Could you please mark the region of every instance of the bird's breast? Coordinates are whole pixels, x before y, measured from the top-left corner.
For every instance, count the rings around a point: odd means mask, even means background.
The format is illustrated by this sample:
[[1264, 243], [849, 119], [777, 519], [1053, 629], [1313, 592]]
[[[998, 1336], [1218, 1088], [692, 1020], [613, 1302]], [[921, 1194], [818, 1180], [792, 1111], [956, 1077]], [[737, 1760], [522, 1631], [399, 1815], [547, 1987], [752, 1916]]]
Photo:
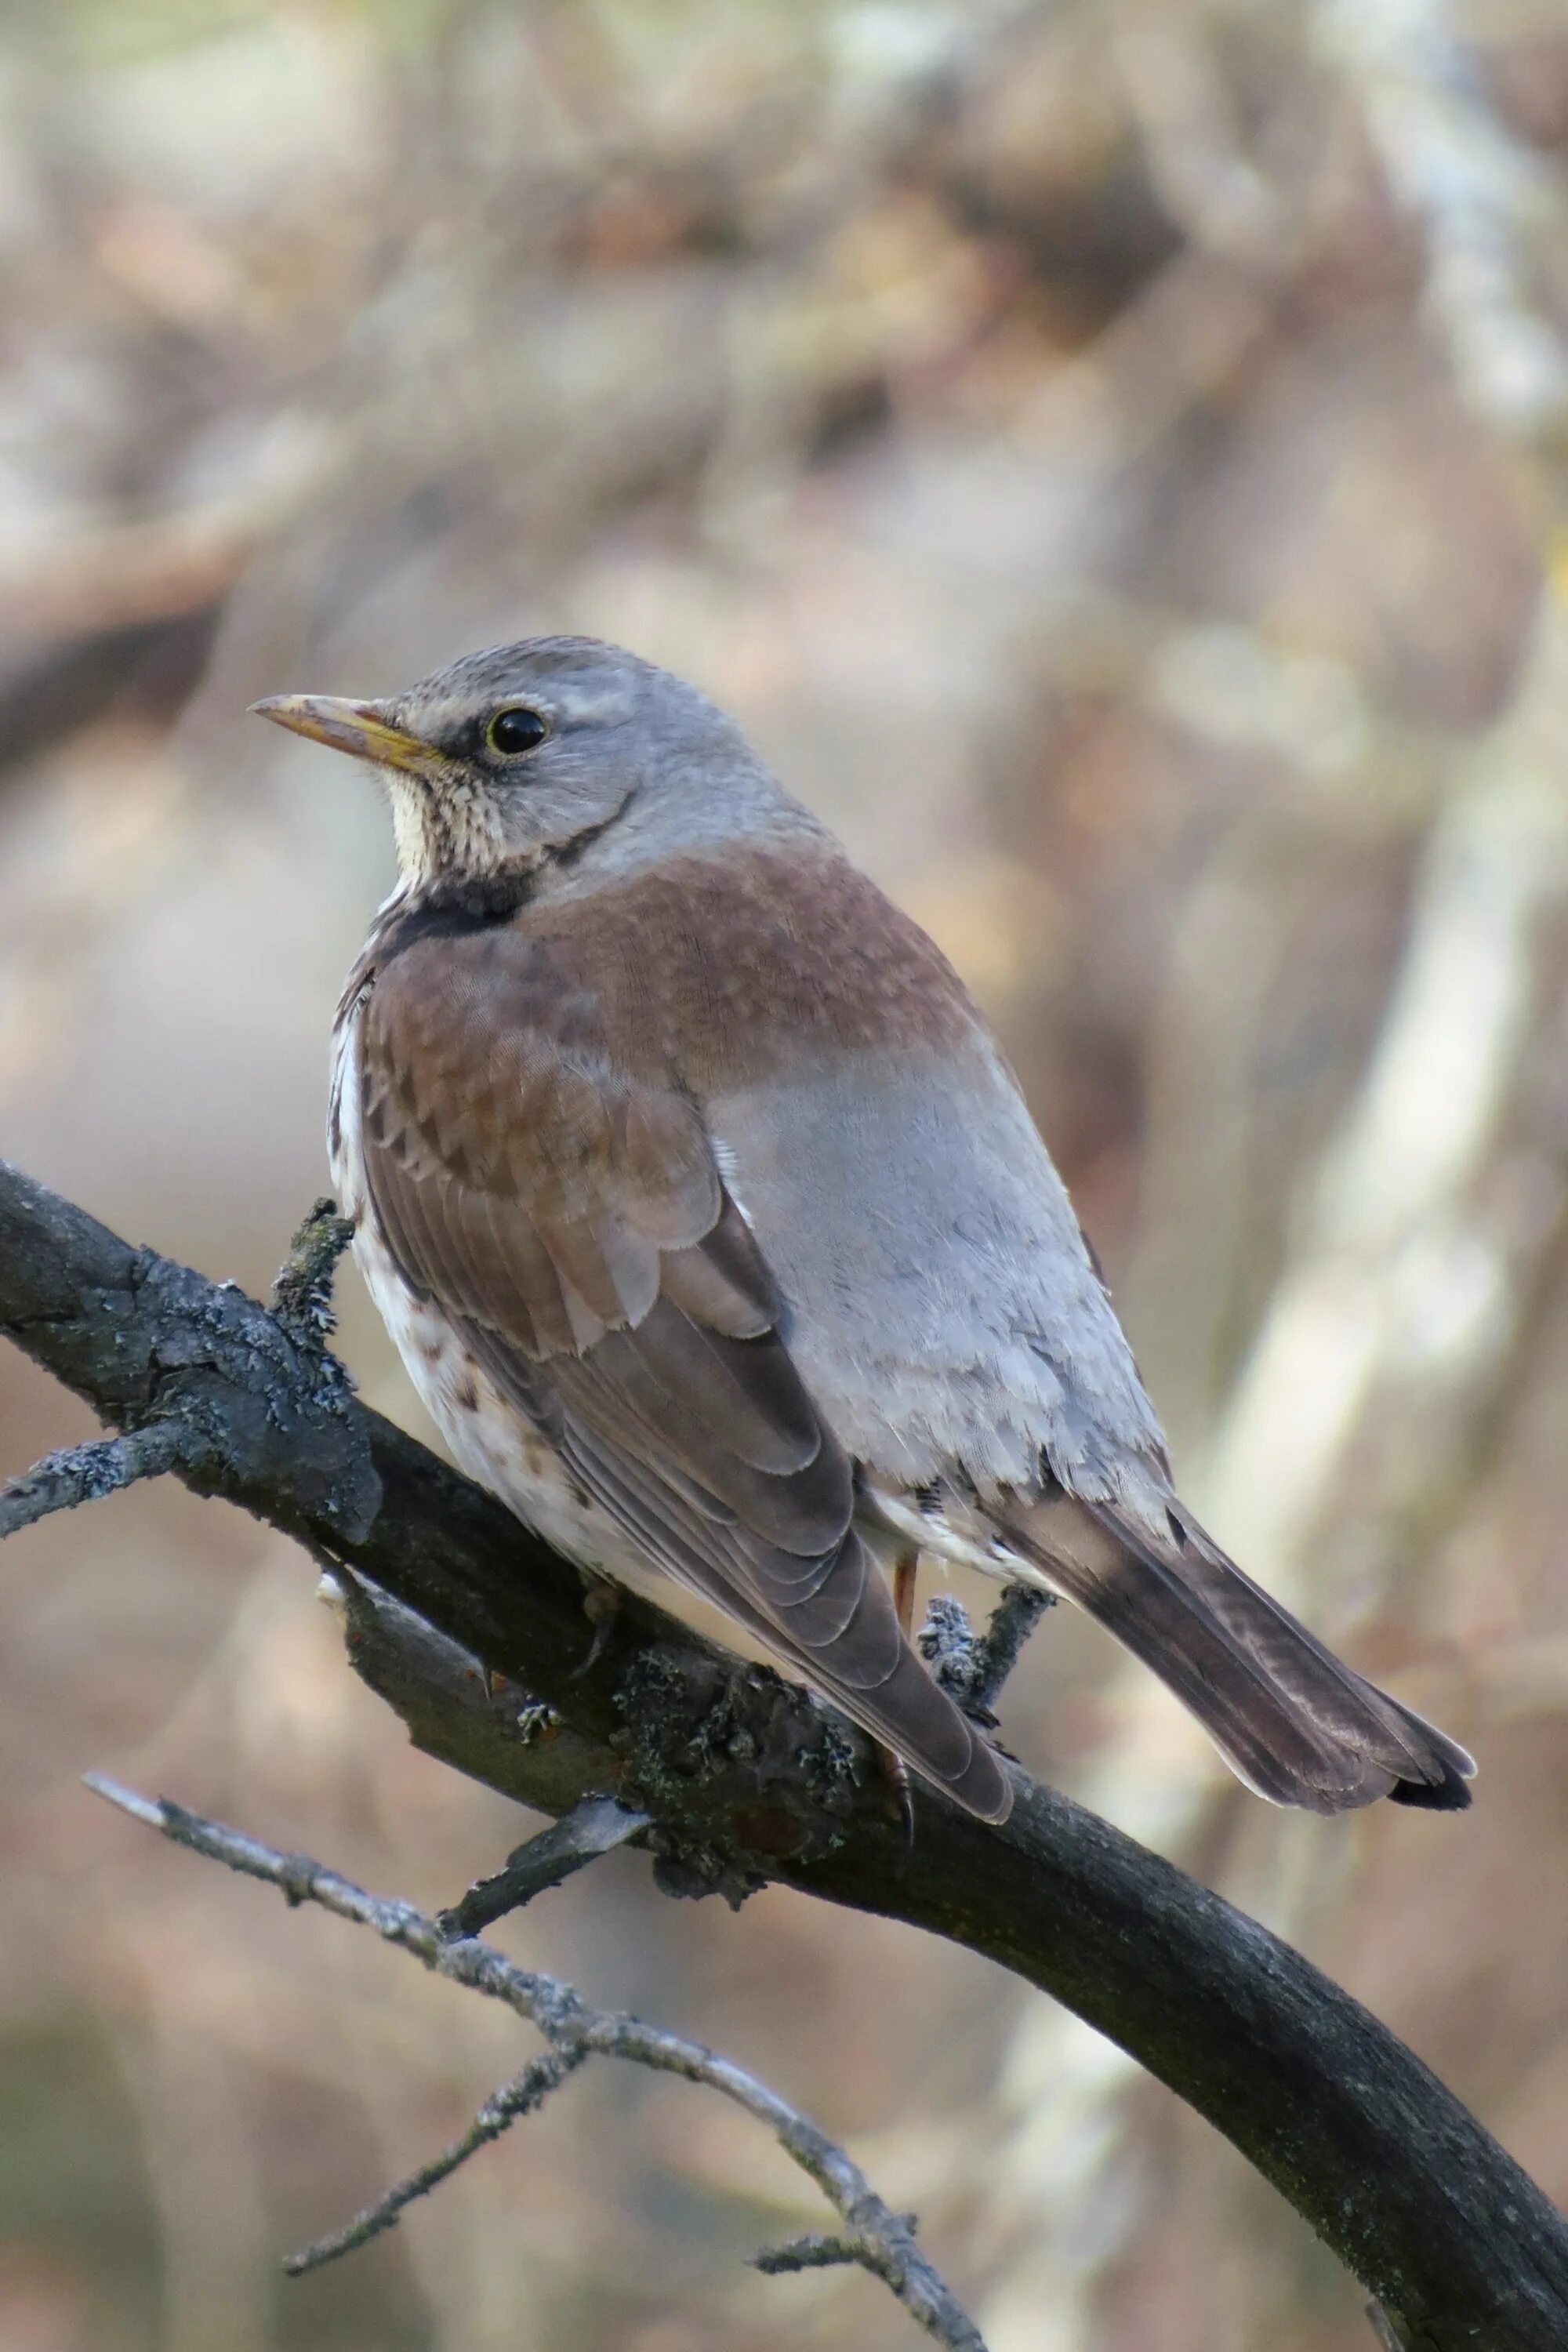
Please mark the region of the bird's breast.
[[658, 1575], [584, 1493], [564, 1467], [553, 1442], [510, 1397], [501, 1394], [468, 1342], [461, 1325], [405, 1279], [383, 1235], [366, 1184], [361, 1130], [360, 1027], [365, 988], [347, 997], [333, 1033], [327, 1140], [334, 1191], [342, 1213], [354, 1219], [353, 1255], [371, 1297], [423, 1404], [458, 1465], [557, 1548], [584, 1565], [644, 1590], [658, 1583]]

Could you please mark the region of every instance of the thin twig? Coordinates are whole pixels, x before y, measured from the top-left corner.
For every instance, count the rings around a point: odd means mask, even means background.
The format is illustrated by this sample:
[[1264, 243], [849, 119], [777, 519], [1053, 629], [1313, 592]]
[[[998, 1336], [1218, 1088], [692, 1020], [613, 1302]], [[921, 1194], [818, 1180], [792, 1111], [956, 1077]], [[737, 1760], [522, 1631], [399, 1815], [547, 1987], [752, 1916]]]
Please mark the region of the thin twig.
[[473, 2155], [537, 2107], [592, 2054], [584, 2044], [572, 2050], [552, 2050], [535, 2061], [485, 2102], [467, 2133], [346, 2224], [285, 2259], [282, 2266], [287, 2275], [300, 2276], [359, 2248], [395, 2225], [405, 2206], [433, 2190]]
[[840, 2235], [813, 2232], [772, 2248], [763, 2248], [748, 2259], [751, 2266], [765, 2275], [779, 2275], [808, 2270], [864, 2263], [865, 2252], [858, 2241]]
[[141, 1480], [169, 1472], [185, 1458], [189, 1433], [174, 1423], [153, 1423], [117, 1436], [94, 1440], [48, 1454], [0, 1491], [0, 1539], [46, 1517], [110, 1495]]
[[[542, 2032], [565, 2074], [592, 2055], [616, 2056], [715, 2090], [768, 2128], [792, 2160], [815, 2181], [846, 2224], [845, 2257], [876, 2273], [926, 2332], [952, 2352], [985, 2352], [982, 2338], [947, 2285], [915, 2244], [912, 2223], [886, 2206], [846, 2151], [764, 2084], [717, 2052], [625, 2013], [595, 2010], [563, 1980], [524, 1969], [479, 1940], [446, 1941], [436, 1921], [404, 1901], [374, 1896], [308, 1856], [285, 1854], [246, 1833], [192, 1813], [169, 1800], [152, 1800], [93, 1772], [86, 1784], [119, 1808], [189, 1850], [278, 1887], [291, 1904], [308, 1901], [374, 1930], [438, 1974], [505, 2003]], [[393, 2225], [404, 2205], [430, 2188], [555, 2086], [528, 2070], [488, 2104], [467, 2136], [342, 2230], [292, 2259], [289, 2268], [312, 2266]]]
[[589, 1795], [563, 1817], [513, 1851], [501, 1871], [474, 1883], [458, 1905], [437, 1915], [437, 1927], [447, 1941], [475, 1937], [492, 1924], [649, 1826], [648, 1815], [628, 1809], [608, 1795]]
[[[750, 2259], [752, 2267], [769, 2276], [844, 2265], [858, 2265], [891, 2285], [885, 2248], [879, 2239], [858, 2230], [847, 2235], [833, 2233], [809, 2233], [779, 2246], [763, 2249]], [[897, 2217], [911, 2232], [916, 2225], [914, 2215]]]

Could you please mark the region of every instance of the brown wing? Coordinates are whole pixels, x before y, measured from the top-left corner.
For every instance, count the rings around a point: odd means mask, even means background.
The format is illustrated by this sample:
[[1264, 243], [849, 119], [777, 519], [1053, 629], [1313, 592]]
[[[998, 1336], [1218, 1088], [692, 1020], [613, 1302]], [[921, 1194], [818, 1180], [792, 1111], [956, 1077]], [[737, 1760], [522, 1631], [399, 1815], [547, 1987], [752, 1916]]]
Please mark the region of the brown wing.
[[500, 1389], [550, 1434], [587, 1490], [660, 1567], [722, 1606], [918, 1769], [984, 1818], [1005, 1818], [1011, 1791], [994, 1754], [931, 1679], [901, 1634], [885, 1579], [853, 1523], [853, 1468], [805, 1389], [779, 1331], [779, 1302], [754, 1239], [722, 1183], [699, 1109], [676, 1086], [637, 1078], [609, 1049], [595, 1000], [560, 971], [544, 948], [510, 927], [412, 943], [378, 977], [363, 1011], [360, 1047], [363, 1145], [369, 1197], [385, 1242], [405, 1279], [458, 1320]]

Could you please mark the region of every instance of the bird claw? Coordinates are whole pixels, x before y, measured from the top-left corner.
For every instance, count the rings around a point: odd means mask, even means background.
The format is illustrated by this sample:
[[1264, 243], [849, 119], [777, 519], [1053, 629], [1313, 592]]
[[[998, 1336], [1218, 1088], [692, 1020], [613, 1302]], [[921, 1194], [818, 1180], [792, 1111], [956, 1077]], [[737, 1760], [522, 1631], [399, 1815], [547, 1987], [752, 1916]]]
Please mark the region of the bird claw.
[[902, 1757], [895, 1750], [879, 1741], [875, 1750], [885, 1790], [892, 1799], [901, 1823], [903, 1834], [899, 1869], [902, 1873], [913, 1853], [915, 1822], [910, 1775]]
[[586, 1655], [571, 1673], [570, 1680], [580, 1681], [591, 1672], [604, 1654], [619, 1612], [621, 1599], [619, 1589], [609, 1580], [584, 1570], [584, 1612], [593, 1626], [593, 1635]]

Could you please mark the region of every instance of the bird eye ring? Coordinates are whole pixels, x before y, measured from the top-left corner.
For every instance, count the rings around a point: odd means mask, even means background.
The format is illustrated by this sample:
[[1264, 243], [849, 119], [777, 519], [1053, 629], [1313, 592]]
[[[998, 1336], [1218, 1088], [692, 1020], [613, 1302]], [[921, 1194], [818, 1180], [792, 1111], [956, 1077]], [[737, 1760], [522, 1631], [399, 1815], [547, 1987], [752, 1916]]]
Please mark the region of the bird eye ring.
[[491, 718], [487, 731], [487, 741], [491, 749], [504, 757], [515, 757], [537, 748], [548, 736], [551, 730], [548, 721], [537, 711], [523, 705], [501, 709]]

